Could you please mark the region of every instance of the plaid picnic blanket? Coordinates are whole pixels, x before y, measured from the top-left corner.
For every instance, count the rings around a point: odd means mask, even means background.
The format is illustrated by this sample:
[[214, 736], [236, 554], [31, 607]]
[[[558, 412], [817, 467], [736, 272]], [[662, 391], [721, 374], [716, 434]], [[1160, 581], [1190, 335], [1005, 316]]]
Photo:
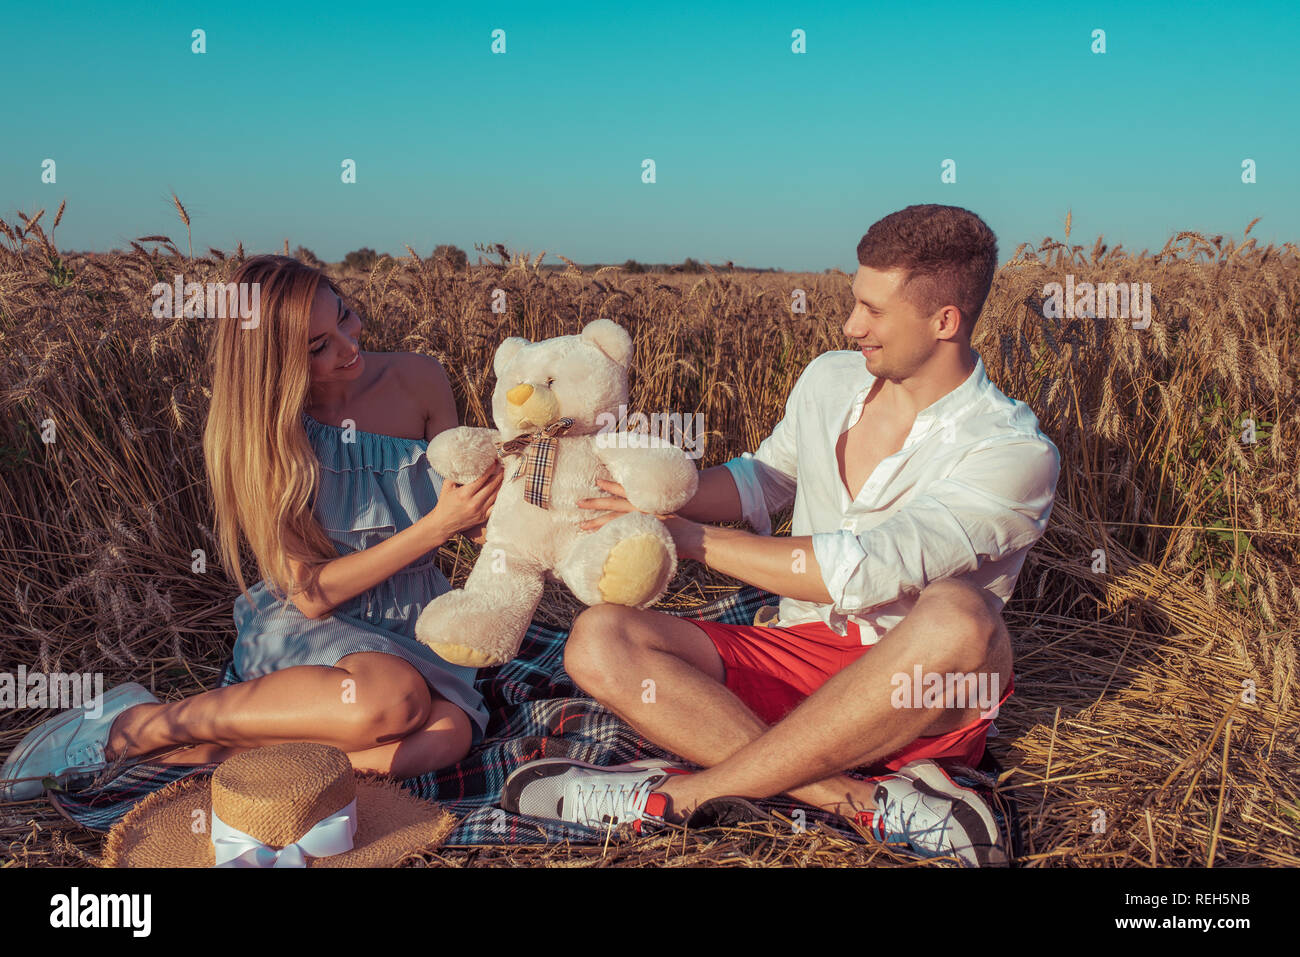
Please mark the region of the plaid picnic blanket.
[[[462, 820], [445, 844], [468, 845], [559, 842], [594, 843], [605, 840], [606, 830], [509, 814], [496, 806], [507, 775], [521, 764], [543, 757], [567, 757], [602, 766], [649, 758], [685, 761], [653, 744], [580, 690], [562, 667], [563, 649], [568, 632], [533, 622], [517, 657], [507, 665], [479, 671], [476, 683], [491, 714], [484, 741], [458, 764], [400, 782], [419, 797], [438, 802]], [[93, 790], [49, 792], [51, 800], [71, 819], [91, 830], [106, 831], [140, 799], [173, 781], [198, 774], [211, 774], [216, 764], [182, 766], [140, 763]], [[760, 606], [777, 604], [779, 597], [749, 586], [697, 608], [671, 611], [677, 616], [751, 625]], [[755, 803], [789, 818], [796, 807], [803, 809], [807, 829], [821, 824], [853, 840], [862, 840], [845, 819], [782, 796]], [[946, 769], [960, 783], [991, 796], [998, 768], [988, 755], [979, 770], [952, 765]], [[1007, 821], [1012, 820], [1013, 856], [1020, 857], [1019, 827], [1013, 810], [1001, 796], [990, 802], [1006, 834]], [[241, 680], [228, 661], [220, 685], [225, 686]]]

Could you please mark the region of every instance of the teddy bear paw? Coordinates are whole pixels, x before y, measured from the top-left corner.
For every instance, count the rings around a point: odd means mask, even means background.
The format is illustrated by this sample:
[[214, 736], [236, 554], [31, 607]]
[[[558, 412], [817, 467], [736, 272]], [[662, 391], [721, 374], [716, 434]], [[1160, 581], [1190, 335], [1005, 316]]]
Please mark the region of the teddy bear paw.
[[640, 608], [654, 600], [666, 585], [674, 559], [657, 536], [650, 534], [637, 534], [621, 540], [611, 549], [603, 567], [598, 587], [603, 599], [607, 603]]
[[476, 668], [486, 668], [504, 664], [511, 658], [492, 654], [481, 649], [463, 645], [443, 643], [430, 646], [439, 657], [451, 664]]

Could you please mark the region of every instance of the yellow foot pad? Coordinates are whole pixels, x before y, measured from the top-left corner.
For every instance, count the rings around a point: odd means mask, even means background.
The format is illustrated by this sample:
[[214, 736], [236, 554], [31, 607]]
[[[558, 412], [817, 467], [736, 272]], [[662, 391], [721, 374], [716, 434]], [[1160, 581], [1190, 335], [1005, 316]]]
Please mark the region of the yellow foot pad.
[[480, 649], [454, 644], [440, 644], [428, 646], [440, 657], [451, 664], [476, 668], [482, 668], [491, 667], [503, 664], [508, 660], [487, 654]]
[[661, 542], [655, 535], [641, 534], [622, 540], [612, 548], [606, 560], [598, 587], [605, 603], [638, 607], [653, 596], [659, 583], [666, 575], [671, 558]]

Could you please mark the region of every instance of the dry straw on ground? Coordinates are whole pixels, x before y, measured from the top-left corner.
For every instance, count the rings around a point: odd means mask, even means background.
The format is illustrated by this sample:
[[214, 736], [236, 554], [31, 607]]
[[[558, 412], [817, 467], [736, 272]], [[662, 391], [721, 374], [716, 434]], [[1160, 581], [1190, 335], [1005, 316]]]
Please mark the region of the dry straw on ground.
[[[1056, 506], [1047, 534], [1031, 552], [1006, 613], [1017, 652], [1017, 691], [998, 720], [1003, 733], [991, 745], [1024, 812], [1030, 865], [1295, 865], [1300, 847], [1296, 685], [1300, 497], [1297, 493], [1300, 255], [1293, 245], [1265, 248], [1186, 233], [1152, 256], [1052, 242], [1020, 247], [999, 274], [974, 339], [995, 384], [1033, 408], [1064, 457]], [[135, 678], [169, 699], [212, 687], [232, 641], [232, 585], [218, 568], [191, 573], [192, 551], [215, 555], [198, 443], [208, 397], [203, 366], [206, 320], [153, 318], [148, 291], [156, 281], [225, 279], [244, 252], [188, 258], [164, 237], [146, 237], [127, 254], [63, 255], [38, 222], [21, 215], [21, 225], [0, 224], [0, 636], [5, 669], [101, 670], [109, 683]], [[492, 349], [508, 334], [539, 338], [576, 331], [599, 315], [620, 320], [635, 338], [632, 408], [704, 412], [708, 436], [704, 467], [755, 447], [776, 423], [795, 377], [815, 354], [846, 345], [840, 329], [851, 299], [845, 274], [668, 274], [540, 269], [541, 257], [502, 254], [499, 262], [456, 270], [443, 261], [382, 259], [368, 275], [331, 270], [367, 321], [364, 348], [434, 354], [451, 373], [463, 422], [487, 425]], [[900, 862], [888, 849], [765, 826], [706, 833], [675, 833], [599, 847], [445, 849], [427, 862], [457, 865], [841, 865]], [[1136, 332], [1123, 320], [1045, 320], [1042, 287], [1068, 273], [1080, 280], [1150, 282], [1157, 303], [1150, 329]], [[99, 841], [38, 802], [0, 808], [0, 853], [18, 864], [74, 864], [98, 853]], [[722, 593], [729, 584], [692, 564], [683, 568], [665, 604], [682, 607]], [[444, 569], [458, 585], [466, 576], [475, 546], [459, 541], [442, 550]], [[8, 751], [39, 714], [0, 714], [0, 754]], [[548, 590], [540, 614], [555, 624], [572, 620], [573, 599]], [[506, 289], [510, 311], [497, 316], [487, 308], [492, 288]], [[809, 313], [791, 314], [794, 287], [807, 290]], [[43, 421], [55, 422], [57, 443], [41, 443]], [[1094, 573], [1094, 550], [1105, 549], [1106, 572]], [[1255, 422], [1256, 442], [1242, 442], [1247, 417]]]

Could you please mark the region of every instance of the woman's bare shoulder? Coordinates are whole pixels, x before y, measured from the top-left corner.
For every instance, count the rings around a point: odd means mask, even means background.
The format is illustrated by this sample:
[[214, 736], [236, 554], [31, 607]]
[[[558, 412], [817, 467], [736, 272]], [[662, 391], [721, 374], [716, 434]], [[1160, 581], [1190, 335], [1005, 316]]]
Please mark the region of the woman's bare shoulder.
[[380, 393], [395, 389], [419, 391], [427, 387], [430, 382], [447, 381], [446, 372], [436, 358], [418, 353], [365, 352], [365, 357], [372, 378], [367, 392], [377, 387]]
[[393, 363], [393, 368], [405, 377], [419, 377], [438, 376], [446, 379], [446, 372], [442, 365], [436, 357], [426, 354], [411, 352], [383, 353], [387, 361]]
[[388, 354], [393, 370], [401, 382], [402, 388], [421, 402], [431, 429], [430, 435], [457, 426], [458, 418], [454, 396], [449, 378], [441, 363], [433, 356], [408, 352]]

